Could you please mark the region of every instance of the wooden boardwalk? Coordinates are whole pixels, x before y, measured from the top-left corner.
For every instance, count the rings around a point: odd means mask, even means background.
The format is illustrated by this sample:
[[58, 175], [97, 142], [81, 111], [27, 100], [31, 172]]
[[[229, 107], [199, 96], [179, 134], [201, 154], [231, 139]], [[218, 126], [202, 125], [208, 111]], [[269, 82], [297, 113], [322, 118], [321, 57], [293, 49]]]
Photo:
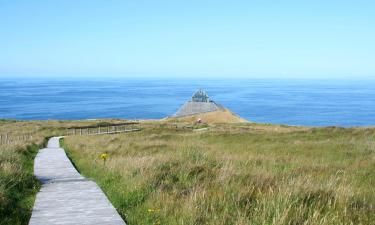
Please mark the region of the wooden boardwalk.
[[59, 137], [54, 137], [49, 140], [47, 148], [40, 150], [35, 160], [34, 167], [34, 172], [36, 176], [42, 183], [42, 187], [40, 191], [37, 195], [29, 225], [91, 225], [95, 224], [106, 225], [125, 225], [125, 223], [99, 187], [96, 183], [81, 176], [76, 170], [66, 155], [64, 149], [60, 148], [59, 143]]

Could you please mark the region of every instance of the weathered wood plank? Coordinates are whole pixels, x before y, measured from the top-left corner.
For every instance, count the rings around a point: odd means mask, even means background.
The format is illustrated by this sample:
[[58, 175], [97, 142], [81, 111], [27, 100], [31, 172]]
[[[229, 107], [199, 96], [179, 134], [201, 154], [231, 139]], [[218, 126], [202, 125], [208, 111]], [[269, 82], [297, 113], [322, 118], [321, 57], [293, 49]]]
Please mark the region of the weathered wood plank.
[[35, 160], [34, 168], [34, 172], [37, 178], [41, 180], [43, 184], [40, 191], [37, 195], [29, 225], [71, 225], [75, 224], [84, 225], [98, 224], [111, 225], [125, 225], [125, 223], [99, 187], [96, 183], [81, 176], [74, 167], [67, 157], [64, 150], [59, 147], [59, 138], [51, 138], [48, 144], [47, 148], [40, 150]]

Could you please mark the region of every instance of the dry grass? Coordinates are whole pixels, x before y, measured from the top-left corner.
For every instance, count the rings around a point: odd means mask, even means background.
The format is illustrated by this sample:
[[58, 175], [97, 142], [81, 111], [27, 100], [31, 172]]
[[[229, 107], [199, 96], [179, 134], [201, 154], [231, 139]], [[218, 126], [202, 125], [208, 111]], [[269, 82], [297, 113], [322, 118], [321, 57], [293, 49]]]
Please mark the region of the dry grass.
[[[96, 136], [72, 136], [65, 139], [65, 144], [74, 162], [84, 175], [94, 178], [104, 190], [120, 213], [131, 224], [293, 224], [374, 224], [375, 218], [375, 138], [375, 128], [315, 128], [261, 125], [248, 123], [208, 125], [208, 131], [194, 132], [190, 129], [176, 128], [165, 122], [150, 121], [143, 125], [146, 129], [136, 133]], [[109, 158], [104, 166], [98, 155], [103, 152], [108, 152]]]
[[213, 123], [244, 123], [249, 122], [246, 120], [241, 118], [237, 115], [236, 115], [232, 112], [226, 109], [224, 110], [216, 111], [189, 116], [174, 118], [168, 118], [164, 119], [164, 121], [169, 122], [184, 122], [193, 123], [197, 121], [200, 118], [203, 122], [212, 124]]
[[[250, 123], [216, 123], [203, 126], [209, 128], [196, 133], [192, 129], [202, 127], [202, 125], [191, 128], [192, 121], [148, 121], [143, 123], [144, 130], [140, 132], [112, 135], [90, 136], [73, 136], [65, 138], [65, 143], [74, 162], [85, 175], [94, 178], [105, 191], [122, 216], [131, 224], [374, 224], [375, 216], [375, 190], [375, 128], [314, 128], [265, 125]], [[7, 145], [0, 145], [0, 224], [27, 224], [35, 194], [39, 186], [32, 173], [33, 159], [39, 147], [48, 136], [61, 135], [67, 127], [93, 125], [104, 121], [4, 121], [0, 122], [0, 133], [6, 132], [15, 137], [32, 132], [34, 137], [29, 140], [20, 140]], [[105, 166], [99, 158], [99, 154], [106, 151], [110, 154]], [[179, 123], [176, 129], [175, 122]]]
[[[9, 225], [28, 224], [29, 219], [35, 196], [40, 186], [38, 181], [34, 178], [33, 171], [33, 164], [34, 158], [38, 150], [44, 143], [47, 137], [64, 134], [66, 127], [81, 125], [90, 125], [98, 123], [103, 121], [26, 121], [0, 120], [0, 133], [3, 139], [7, 133], [9, 138], [13, 141], [9, 143], [4, 141], [0, 141], [0, 224]], [[108, 121], [112, 123], [117, 121]]]
[[[41, 122], [28, 122], [5, 120], [0, 120], [0, 133], [3, 139], [0, 143], [0, 224], [27, 224], [30, 216], [35, 194], [39, 188], [39, 182], [33, 177], [33, 160], [39, 148], [43, 143], [46, 136], [50, 133], [49, 129], [45, 129]], [[8, 134], [8, 138], [12, 140], [12, 143], [4, 142], [5, 134]], [[32, 134], [32, 137], [28, 135], [28, 139], [24, 138], [25, 134]]]

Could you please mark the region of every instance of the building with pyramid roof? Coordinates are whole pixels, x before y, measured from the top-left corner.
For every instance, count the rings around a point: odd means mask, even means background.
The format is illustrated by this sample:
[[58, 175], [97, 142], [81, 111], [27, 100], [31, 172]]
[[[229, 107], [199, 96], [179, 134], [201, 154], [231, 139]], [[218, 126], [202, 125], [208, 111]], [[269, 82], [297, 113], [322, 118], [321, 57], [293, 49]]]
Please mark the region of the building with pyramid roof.
[[224, 110], [224, 107], [212, 101], [204, 90], [199, 90], [192, 96], [191, 100], [188, 101], [182, 106], [179, 109], [173, 116], [174, 117], [181, 117], [188, 116], [196, 114], [211, 112], [217, 111]]

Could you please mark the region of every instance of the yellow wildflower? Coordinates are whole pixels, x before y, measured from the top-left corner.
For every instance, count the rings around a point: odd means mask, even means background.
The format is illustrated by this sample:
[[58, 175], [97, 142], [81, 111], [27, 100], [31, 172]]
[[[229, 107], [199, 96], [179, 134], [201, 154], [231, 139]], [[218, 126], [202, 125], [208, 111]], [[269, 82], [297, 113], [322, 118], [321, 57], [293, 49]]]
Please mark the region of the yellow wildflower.
[[148, 209], [148, 212], [156, 212], [160, 211], [160, 209]]
[[100, 156], [101, 159], [106, 159], [108, 155], [106, 153], [102, 153]]
[[106, 153], [102, 153], [100, 156], [100, 158], [104, 161], [106, 161], [107, 157], [108, 159], [108, 154]]

